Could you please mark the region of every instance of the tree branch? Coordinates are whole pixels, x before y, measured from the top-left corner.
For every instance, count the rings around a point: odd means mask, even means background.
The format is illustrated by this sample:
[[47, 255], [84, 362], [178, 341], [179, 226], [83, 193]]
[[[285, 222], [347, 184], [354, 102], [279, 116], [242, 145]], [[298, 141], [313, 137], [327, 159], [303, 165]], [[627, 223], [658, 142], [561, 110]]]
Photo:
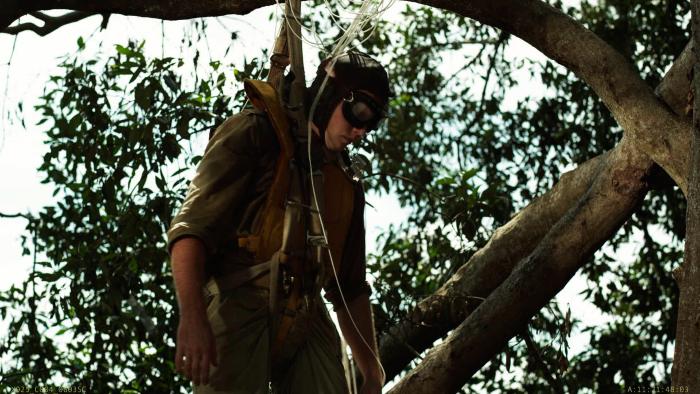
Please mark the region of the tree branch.
[[[552, 189], [532, 202], [505, 225], [497, 229], [487, 244], [477, 252], [434, 294], [421, 301], [406, 319], [392, 328], [380, 338], [380, 354], [388, 381], [399, 373], [413, 358], [413, 353], [407, 351], [405, 342], [420, 352], [431, 346], [435, 340], [442, 337], [462, 321], [474, 304], [465, 303], [459, 313], [437, 314], [430, 311], [451, 309], [449, 305], [444, 305], [446, 301], [465, 296], [485, 298], [509, 276], [518, 261], [530, 254], [546, 233], [587, 190], [602, 167], [607, 165], [607, 153], [590, 160], [571, 172], [565, 173]], [[426, 316], [439, 316], [441, 319], [427, 319]]]
[[644, 179], [653, 164], [646, 155], [637, 149], [627, 135], [610, 154], [606, 168], [598, 174], [594, 183], [577, 204], [552, 227], [533, 252], [519, 263], [511, 275], [497, 288], [488, 297], [443, 343], [437, 346], [426, 355], [423, 361], [393, 388], [389, 393], [433, 393], [437, 386], [444, 392], [455, 392], [496, 353], [502, 350], [510, 338], [525, 329], [528, 321], [560, 291], [585, 261], [606, 241], [612, 236], [634, 211], [646, 194], [647, 185]]
[[[30, 15], [42, 21], [43, 25], [42, 26], [29, 22], [17, 24], [17, 25], [8, 27], [1, 32], [8, 34], [18, 34], [24, 31], [31, 31], [41, 36], [45, 36], [63, 26], [89, 17], [97, 14], [79, 11], [74, 11], [58, 16], [50, 16], [42, 12], [31, 12]], [[104, 17], [105, 22], [109, 17], [107, 13]], [[105, 25], [103, 21], [103, 29]]]
[[[421, 301], [408, 317], [390, 329], [380, 339], [380, 355], [389, 381], [408, 365], [415, 356], [405, 348], [407, 344], [419, 352], [426, 350], [438, 339], [444, 336], [467, 316], [472, 305], [464, 305], [463, 312], [441, 315], [443, 319], [439, 321], [427, 321], [427, 325], [414, 323], [424, 321], [426, 315], [435, 316], [427, 311], [450, 309], [443, 302], [465, 294], [485, 298], [510, 275], [516, 263], [532, 252], [553, 224], [560, 220], [565, 213], [589, 188], [600, 169], [609, 165], [607, 154], [590, 160], [569, 173], [564, 174], [556, 185], [521, 211], [509, 222], [497, 230], [486, 245], [469, 259], [435, 294]], [[682, 114], [685, 106], [685, 99], [690, 83], [686, 76], [692, 66], [690, 59], [690, 45], [688, 45], [664, 78], [657, 89], [657, 93], [675, 113]], [[660, 171], [653, 165], [654, 171]]]
[[13, 8], [10, 4], [8, 17], [0, 17], [0, 32], [22, 15], [34, 11], [58, 9], [67, 9], [95, 14], [120, 14], [132, 16], [148, 17], [167, 20], [178, 20], [212, 16], [220, 16], [230, 14], [246, 14], [256, 9], [274, 4], [275, 0], [203, 0], [195, 2], [184, 0], [144, 0], [140, 1], [122, 0], [103, 0], [99, 1], [87, 0], [26, 0], [21, 3], [23, 11], [18, 5]]
[[[529, 43], [549, 57], [563, 65], [587, 82], [607, 106], [625, 132], [632, 135], [635, 143], [668, 173], [685, 193], [687, 189], [687, 170], [689, 161], [690, 124], [660, 103], [650, 87], [641, 79], [632, 65], [619, 53], [580, 23], [540, 0], [477, 0], [458, 2], [450, 0], [419, 0], [418, 3], [447, 10], [501, 29], [517, 36]], [[261, 7], [273, 4], [272, 0], [204, 0], [197, 2], [182, 0], [146, 0], [135, 2], [128, 0], [28, 0], [22, 3], [27, 12], [59, 8], [94, 13], [116, 13], [165, 19], [183, 19], [230, 14], [244, 14]], [[15, 9], [7, 14], [14, 15], [19, 11]], [[0, 24], [0, 29], [7, 27]]]
[[27, 220], [29, 220], [32, 218], [27, 214], [23, 214], [19, 213], [13, 214], [8, 214], [0, 212], [0, 218], [23, 218]]

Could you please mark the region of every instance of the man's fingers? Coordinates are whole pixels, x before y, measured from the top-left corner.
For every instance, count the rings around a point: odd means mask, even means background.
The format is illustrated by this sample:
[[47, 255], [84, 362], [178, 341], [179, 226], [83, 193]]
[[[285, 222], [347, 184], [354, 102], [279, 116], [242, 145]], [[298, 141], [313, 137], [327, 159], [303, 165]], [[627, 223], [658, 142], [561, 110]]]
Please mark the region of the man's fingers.
[[177, 346], [176, 351], [175, 359], [175, 363], [176, 371], [180, 373], [184, 372], [183, 360], [183, 356], [184, 354], [183, 349], [179, 346]]
[[201, 363], [202, 355], [201, 353], [198, 353], [194, 355], [193, 356], [191, 364], [191, 373], [190, 377], [194, 384], [198, 385], [200, 381], [200, 367]]
[[193, 364], [195, 360], [195, 357], [190, 352], [183, 361], [184, 367], [184, 375], [190, 380], [192, 380]]
[[204, 353], [201, 360], [200, 369], [199, 380], [200, 384], [204, 385], [208, 384], [209, 370], [210, 358], [208, 354]]

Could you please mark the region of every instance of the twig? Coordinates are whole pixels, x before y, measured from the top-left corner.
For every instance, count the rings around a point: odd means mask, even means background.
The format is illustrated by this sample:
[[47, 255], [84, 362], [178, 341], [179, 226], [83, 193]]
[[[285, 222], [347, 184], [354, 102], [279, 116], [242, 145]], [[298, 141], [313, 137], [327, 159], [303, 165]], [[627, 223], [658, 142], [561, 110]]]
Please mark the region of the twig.
[[399, 175], [390, 173], [382, 172], [374, 172], [376, 173], [371, 173], [364, 176], [360, 179], [367, 179], [373, 177], [382, 176], [394, 178], [407, 182], [419, 187], [425, 191], [428, 195], [439, 200], [443, 200], [448, 196], [443, 196], [433, 192], [429, 190], [426, 185], [413, 179]]
[[552, 372], [547, 364], [543, 359], [539, 350], [537, 346], [530, 335], [529, 331], [527, 327], [522, 335], [524, 339], [528, 349], [530, 355], [534, 357], [539, 364], [543, 371], [544, 377], [550, 385], [554, 388], [556, 392], [561, 393], [565, 393], [563, 384], [560, 379], [556, 374]]
[[[10, 72], [12, 61], [15, 51], [17, 41], [18, 37], [15, 35], [13, 42], [9, 58], [7, 63], [7, 67], [8, 65], [5, 81], [5, 88], [1, 106], [0, 107], [0, 124], [3, 130], [6, 130], [5, 125], [5, 107], [8, 96], [9, 82]], [[5, 137], [4, 131], [0, 136], [0, 150], [4, 147]], [[10, 118], [8, 115], [8, 122]]]
[[19, 213], [15, 214], [7, 214], [0, 212], [0, 218], [23, 218], [27, 220], [31, 220], [31, 216], [27, 214], [23, 214]]

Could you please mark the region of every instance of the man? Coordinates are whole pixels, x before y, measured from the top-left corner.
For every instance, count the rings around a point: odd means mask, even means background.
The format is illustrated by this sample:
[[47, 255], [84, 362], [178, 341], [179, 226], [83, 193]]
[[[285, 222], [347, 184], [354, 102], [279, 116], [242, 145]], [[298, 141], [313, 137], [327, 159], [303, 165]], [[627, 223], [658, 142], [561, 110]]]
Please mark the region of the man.
[[[386, 70], [368, 55], [354, 52], [323, 61], [306, 99], [307, 112], [318, 95], [311, 119], [314, 170], [323, 167], [324, 182], [314, 187], [325, 192], [325, 209], [321, 212], [333, 258], [323, 258], [325, 268], [316, 271], [303, 268], [304, 274], [287, 277], [272, 285], [267, 271], [235, 286], [225, 283], [232, 274], [254, 270], [258, 263], [247, 242], [253, 229], [260, 227], [262, 212], [271, 187], [280, 154], [280, 144], [267, 113], [248, 109], [230, 118], [219, 127], [210, 141], [178, 215], [173, 220], [168, 235], [172, 268], [180, 311], [180, 320], [177, 337], [176, 368], [195, 384], [195, 393], [265, 393], [271, 388], [277, 393], [344, 393], [348, 391], [341, 360], [339, 339], [320, 297], [318, 286], [305, 286], [298, 304], [287, 303], [290, 284], [321, 282], [337, 313], [342, 333], [350, 347], [363, 378], [362, 393], [380, 393], [384, 382], [384, 373], [379, 363], [369, 300], [370, 288], [365, 280], [364, 231], [363, 215], [364, 199], [361, 184], [346, 181], [331, 185], [332, 176], [347, 166], [345, 148], [377, 126], [385, 114], [390, 92]], [[280, 308], [284, 312], [272, 317], [270, 311], [270, 285], [281, 295]], [[275, 341], [275, 328], [282, 325], [283, 314], [290, 316], [291, 328], [281, 341]], [[297, 143], [296, 163], [309, 173], [305, 143]], [[203, 288], [211, 289], [214, 282], [221, 288], [206, 295]], [[328, 73], [326, 88], [319, 89]], [[345, 230], [339, 233], [333, 229], [344, 226]]]

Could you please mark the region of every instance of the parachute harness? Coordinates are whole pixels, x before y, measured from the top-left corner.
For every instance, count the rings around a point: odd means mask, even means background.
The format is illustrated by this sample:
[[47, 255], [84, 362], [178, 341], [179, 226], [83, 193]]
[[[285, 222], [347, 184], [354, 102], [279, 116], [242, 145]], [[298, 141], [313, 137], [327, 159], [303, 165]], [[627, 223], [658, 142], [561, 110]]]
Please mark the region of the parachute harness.
[[[343, 306], [355, 331], [375, 359], [384, 374], [385, 373], [380, 360], [374, 349], [363, 336], [349, 308], [341, 287], [332, 252], [329, 246], [328, 237], [319, 203], [319, 197], [316, 187], [312, 156], [312, 121], [320, 99], [327, 85], [338, 58], [342, 54], [351, 46], [352, 41], [362, 36], [360, 44], [364, 43], [375, 30], [377, 26], [376, 22], [397, 0], [364, 0], [357, 11], [350, 11], [350, 2], [339, 1], [339, 6], [347, 12], [353, 20], [347, 28], [342, 27], [341, 20], [348, 17], [334, 12], [329, 1], [325, 0], [325, 4], [334, 25], [340, 28], [343, 34], [334, 44], [333, 49], [328, 56], [331, 60], [327, 66], [325, 76], [311, 104], [308, 116], [305, 120], [308, 165], [311, 176], [309, 176], [312, 195], [312, 209], [318, 213], [322, 240], [329, 258], [330, 264]], [[287, 34], [287, 41], [284, 48], [278, 48], [279, 41], [273, 55], [273, 66], [277, 66], [277, 70], [271, 69], [269, 80], [275, 85], [281, 76], [277, 75], [284, 66], [276, 65], [274, 57], [284, 50], [289, 50], [292, 63], [292, 71], [297, 82], [300, 77], [303, 84], [303, 67], [301, 45], [295, 47], [294, 43], [290, 43], [292, 37], [298, 42], [304, 42], [317, 49], [324, 50], [320, 38], [315, 31], [305, 30], [313, 36], [315, 41], [306, 40], [301, 32], [302, 28], [299, 17], [301, 6], [299, 0], [288, 0], [285, 4], [285, 10], [283, 14], [283, 24], [280, 35]], [[281, 7], [280, 2], [276, 0], [277, 7]], [[298, 124], [300, 131], [304, 125]], [[292, 103], [293, 107], [299, 103]]]

